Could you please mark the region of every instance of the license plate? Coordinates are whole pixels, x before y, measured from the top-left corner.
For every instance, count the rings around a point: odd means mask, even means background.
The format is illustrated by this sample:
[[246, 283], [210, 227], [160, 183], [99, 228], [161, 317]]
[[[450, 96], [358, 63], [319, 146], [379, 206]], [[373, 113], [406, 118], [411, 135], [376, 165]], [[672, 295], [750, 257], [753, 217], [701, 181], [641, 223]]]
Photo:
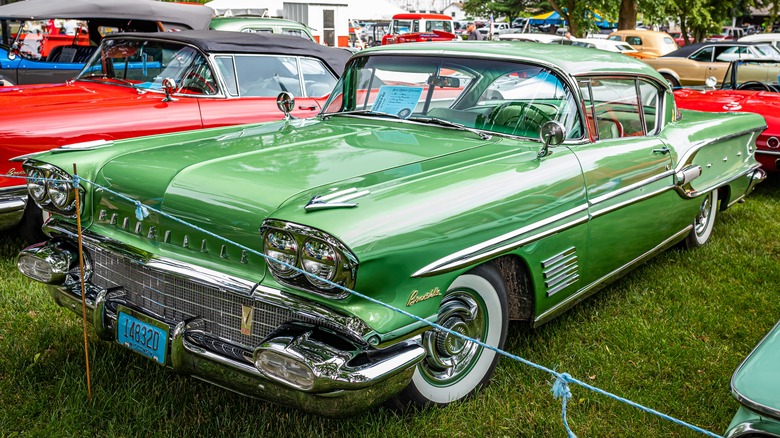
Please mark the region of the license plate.
[[155, 361], [159, 364], [164, 365], [166, 356], [169, 327], [165, 324], [144, 315], [121, 306], [119, 306], [116, 333], [117, 342]]

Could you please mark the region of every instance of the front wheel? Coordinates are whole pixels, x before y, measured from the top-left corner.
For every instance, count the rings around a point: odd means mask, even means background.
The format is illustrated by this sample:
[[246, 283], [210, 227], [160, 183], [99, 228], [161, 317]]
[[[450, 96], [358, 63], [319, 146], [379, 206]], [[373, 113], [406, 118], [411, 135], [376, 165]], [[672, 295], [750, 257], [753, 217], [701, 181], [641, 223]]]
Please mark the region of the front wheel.
[[693, 222], [693, 228], [685, 240], [685, 248], [690, 249], [699, 247], [705, 244], [711, 237], [718, 208], [718, 190], [716, 189], [703, 197], [699, 210]]
[[[499, 358], [498, 353], [448, 333], [431, 329], [424, 334], [423, 343], [428, 355], [417, 367], [409, 385], [396, 398], [403, 404], [410, 403], [420, 406], [432, 404], [445, 405], [470, 396], [489, 381]], [[506, 289], [497, 270], [490, 265], [482, 265], [455, 279], [442, 300], [438, 314], [437, 323], [443, 327], [498, 348], [503, 348], [508, 325]]]

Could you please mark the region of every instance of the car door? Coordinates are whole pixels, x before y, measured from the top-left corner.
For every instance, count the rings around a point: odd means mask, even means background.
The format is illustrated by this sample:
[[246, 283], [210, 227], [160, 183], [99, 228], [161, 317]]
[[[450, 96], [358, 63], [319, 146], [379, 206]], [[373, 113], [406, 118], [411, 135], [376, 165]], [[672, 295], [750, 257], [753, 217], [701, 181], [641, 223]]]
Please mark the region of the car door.
[[701, 85], [710, 76], [712, 71], [718, 66], [713, 61], [715, 58], [715, 46], [705, 46], [692, 54], [676, 70], [679, 76], [681, 85]]
[[649, 253], [661, 243], [679, 231], [672, 218], [679, 198], [672, 190], [673, 175], [669, 150], [657, 135], [661, 111], [660, 98], [663, 94], [658, 85], [641, 79], [614, 77], [594, 77], [581, 79], [580, 88], [585, 101], [591, 142], [572, 147], [580, 162], [585, 182], [590, 216], [586, 268], [582, 273], [582, 283], [584, 287], [616, 272]]
[[274, 120], [278, 120], [283, 117], [276, 105], [276, 98], [282, 92], [290, 92], [295, 98], [296, 104], [292, 116], [302, 118], [311, 117], [319, 113], [321, 106], [326, 100], [338, 79], [320, 60], [303, 57], [268, 55], [226, 55], [214, 57], [224, 82], [224, 92], [229, 98], [211, 98], [207, 96], [199, 99], [204, 127], [210, 127], [236, 123], [236, 117], [240, 118], [242, 123], [250, 123]]

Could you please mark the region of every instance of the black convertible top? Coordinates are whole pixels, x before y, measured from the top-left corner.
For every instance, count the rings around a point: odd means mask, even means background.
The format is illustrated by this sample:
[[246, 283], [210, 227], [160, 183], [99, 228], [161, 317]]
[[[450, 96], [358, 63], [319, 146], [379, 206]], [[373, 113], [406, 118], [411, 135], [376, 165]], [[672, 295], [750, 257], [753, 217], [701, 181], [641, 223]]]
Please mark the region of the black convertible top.
[[59, 18], [66, 19], [79, 19], [86, 20], [102, 18], [109, 19], [146, 20], [180, 25], [186, 28], [195, 29], [207, 29], [211, 19], [212, 9], [206, 6], [171, 3], [151, 0], [27, 0], [0, 6], [0, 18], [6, 18], [24, 20]]
[[308, 56], [320, 59], [326, 63], [339, 77], [352, 53], [344, 49], [327, 47], [297, 36], [267, 33], [255, 33], [208, 30], [189, 30], [187, 31], [160, 33], [124, 33], [107, 35], [103, 41], [132, 38], [174, 41], [192, 45], [207, 53], [275, 54], [297, 56]]
[[703, 47], [708, 46], [752, 46], [760, 44], [770, 44], [768, 43], [763, 43], [739, 41], [721, 41], [717, 42], [713, 42], [695, 43], [687, 44], [677, 50], [662, 56], [665, 57], [687, 57]]

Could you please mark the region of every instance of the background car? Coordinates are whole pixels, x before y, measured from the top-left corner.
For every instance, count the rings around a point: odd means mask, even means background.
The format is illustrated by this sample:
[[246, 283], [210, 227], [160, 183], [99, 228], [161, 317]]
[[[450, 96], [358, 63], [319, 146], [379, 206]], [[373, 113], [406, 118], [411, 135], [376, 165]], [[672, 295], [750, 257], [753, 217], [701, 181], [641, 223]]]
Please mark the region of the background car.
[[13, 157], [76, 143], [93, 142], [107, 144], [116, 139], [167, 132], [272, 120], [282, 117], [276, 107], [276, 96], [285, 90], [299, 99], [293, 114], [300, 117], [314, 116], [329, 94], [350, 54], [342, 49], [324, 47], [302, 38], [284, 35], [207, 31], [182, 31], [171, 33], [128, 33], [107, 36], [94, 56], [75, 80], [64, 84], [17, 86], [0, 88], [0, 113], [5, 121], [0, 128], [0, 210], [0, 228], [7, 229], [21, 222], [25, 236], [30, 242], [39, 239], [41, 218], [33, 203], [28, 203], [24, 218], [26, 196], [23, 180], [6, 177], [24, 175], [19, 164], [7, 161]]
[[708, 42], [715, 41], [732, 41], [737, 40], [745, 36], [744, 30], [740, 27], [724, 26], [720, 34], [714, 35], [710, 35], [707, 39]]
[[608, 38], [609, 40], [626, 42], [640, 52], [642, 52], [649, 58], [661, 56], [665, 55], [678, 49], [677, 45], [670, 35], [664, 32], [659, 32], [647, 30], [619, 30], [609, 34]]
[[715, 112], [752, 112], [760, 114], [765, 118], [768, 127], [756, 140], [756, 157], [766, 171], [780, 172], [780, 113], [776, 110], [780, 104], [780, 86], [778, 82], [780, 71], [780, 61], [766, 60], [739, 60], [728, 63], [728, 69], [724, 79], [718, 88], [705, 90], [679, 89], [674, 92], [678, 107], [688, 109]]
[[592, 38], [578, 38], [572, 41], [571, 45], [582, 47], [592, 48], [625, 54], [630, 56], [633, 54], [641, 53], [640, 52], [627, 43], [613, 40]]
[[695, 39], [689, 33], [686, 38], [684, 38], [681, 31], [677, 30], [678, 31], [671, 31], [667, 32], [674, 40], [678, 47], [681, 47], [687, 44], [695, 43]]
[[[511, 319], [539, 327], [662, 250], [681, 242], [691, 249], [708, 243], [718, 212], [738, 202], [765, 176], [752, 154], [755, 138], [766, 126], [760, 115], [677, 111], [667, 82], [645, 63], [614, 53], [567, 46], [469, 42], [408, 44], [368, 49], [354, 54], [319, 117], [125, 140], [99, 151], [65, 149], [39, 154], [25, 162], [31, 199], [55, 215], [45, 226], [51, 241], [25, 249], [17, 260], [22, 274], [45, 283], [63, 306], [81, 297], [80, 278], [74, 277], [74, 218], [81, 213], [89, 273], [84, 276], [88, 316], [100, 338], [118, 341], [160, 364], [243, 393], [324, 415], [351, 415], [394, 395], [398, 404], [443, 405], [464, 400], [490, 381], [499, 356], [492, 350], [456, 336], [460, 334], [501, 349]], [[67, 196], [73, 162], [79, 166], [85, 202], [82, 214]], [[153, 349], [134, 336], [134, 328], [159, 335]], [[283, 94], [279, 105], [287, 111], [294, 104]], [[425, 321], [435, 321], [447, 330], [431, 330]]]
[[283, 34], [301, 37], [312, 41], [316, 41], [311, 32], [311, 29], [306, 25], [297, 21], [274, 18], [242, 16], [224, 17], [216, 17], [212, 19], [209, 28], [215, 30], [242, 32]]
[[382, 45], [415, 42], [448, 41], [459, 39], [454, 32], [453, 21], [451, 16], [440, 14], [416, 13], [403, 13], [394, 15], [389, 27], [387, 34], [382, 37]]
[[[137, 0], [129, 3], [117, 2], [102, 2], [98, 8], [92, 0], [73, 0], [54, 2], [47, 0], [28, 0], [0, 6], [0, 20], [10, 21], [11, 32], [7, 35], [8, 39], [0, 43], [0, 80], [4, 85], [64, 82], [76, 76], [93, 53], [105, 34], [129, 31], [141, 31], [156, 32], [161, 30], [206, 29], [211, 18], [211, 9], [203, 6], [170, 3], [148, 0]], [[56, 20], [59, 24], [73, 22], [79, 26], [67, 32], [57, 27], [49, 29], [48, 24]]]
[[739, 38], [739, 42], [748, 42], [759, 43], [763, 42], [772, 44], [773, 46], [777, 47], [780, 42], [780, 33], [755, 33]]
[[780, 438], [780, 382], [777, 378], [777, 370], [780, 365], [780, 323], [773, 327], [735, 371], [730, 382], [731, 394], [739, 402], [740, 406], [724, 436], [728, 438]]
[[686, 45], [678, 50], [658, 58], [644, 60], [665, 77], [673, 87], [686, 86], [702, 86], [709, 77], [714, 77], [718, 83], [722, 82], [730, 61], [737, 59], [780, 59], [780, 51], [769, 43], [715, 42]]
[[571, 45], [573, 40], [565, 38], [562, 36], [544, 33], [506, 33], [498, 36], [497, 39], [501, 41], [517, 41], [536, 42], [548, 44], [554, 44]]

